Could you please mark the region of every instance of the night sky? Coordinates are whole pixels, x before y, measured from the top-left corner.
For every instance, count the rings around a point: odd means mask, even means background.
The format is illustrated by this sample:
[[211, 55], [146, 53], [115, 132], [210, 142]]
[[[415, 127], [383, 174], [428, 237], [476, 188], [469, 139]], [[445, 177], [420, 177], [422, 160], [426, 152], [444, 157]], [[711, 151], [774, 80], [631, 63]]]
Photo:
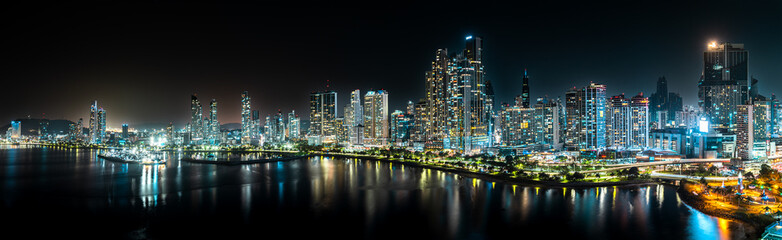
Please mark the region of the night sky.
[[497, 102], [511, 102], [521, 91], [521, 77], [525, 68], [529, 71], [531, 96], [561, 97], [569, 87], [586, 85], [591, 81], [608, 85], [608, 94], [652, 94], [658, 77], [666, 76], [670, 91], [680, 92], [686, 104], [697, 104], [697, 82], [702, 70], [702, 53], [710, 41], [744, 43], [750, 54], [750, 74], [760, 80], [760, 94], [782, 93], [782, 3], [782, 1], [628, 1], [609, 3], [546, 1], [508, 4], [483, 1], [426, 3], [368, 2], [362, 5], [323, 3], [318, 4], [270, 2], [255, 5], [150, 1], [139, 3], [115, 1], [80, 3], [25, 1], [2, 8], [2, 63], [0, 76], [3, 80], [1, 122], [25, 117], [76, 120], [81, 117], [88, 119], [90, 102], [95, 99], [107, 110], [109, 128], [128, 122], [132, 127], [162, 126], [172, 120], [179, 128], [189, 120], [190, 93], [197, 93], [206, 109], [212, 97], [219, 101], [219, 120], [223, 123], [240, 122], [240, 93], [246, 89], [253, 98], [253, 107], [264, 115], [295, 109], [304, 120], [308, 119], [308, 95], [312, 91], [325, 89], [328, 79], [332, 90], [337, 90], [340, 116], [350, 90], [388, 89], [391, 109], [403, 109], [405, 102], [423, 97], [424, 72], [428, 70], [437, 48], [448, 48], [450, 52], [462, 51], [466, 35], [483, 36], [487, 76], [495, 87]]

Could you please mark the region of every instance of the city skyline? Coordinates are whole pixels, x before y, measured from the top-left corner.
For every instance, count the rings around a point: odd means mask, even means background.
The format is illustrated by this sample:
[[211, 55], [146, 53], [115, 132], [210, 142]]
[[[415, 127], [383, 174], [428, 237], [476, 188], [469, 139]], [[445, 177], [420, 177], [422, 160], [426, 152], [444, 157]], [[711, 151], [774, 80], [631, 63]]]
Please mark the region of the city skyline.
[[[513, 103], [515, 97], [521, 94], [524, 69], [529, 73], [530, 99], [546, 96], [550, 99], [562, 97], [568, 88], [594, 82], [608, 85], [607, 96], [642, 92], [648, 96], [655, 91], [655, 80], [664, 76], [669, 80], [669, 91], [681, 94], [685, 105], [697, 105], [698, 79], [703, 68], [702, 53], [712, 41], [743, 43], [750, 56], [749, 75], [759, 80], [760, 93], [769, 96], [782, 86], [775, 78], [782, 75], [779, 65], [782, 48], [773, 43], [782, 40], [779, 32], [751, 33], [763, 29], [780, 29], [776, 14], [751, 14], [747, 17], [725, 16], [718, 18], [694, 10], [696, 3], [667, 11], [672, 18], [649, 22], [648, 16], [633, 17], [622, 13], [607, 13], [607, 18], [628, 20], [630, 24], [638, 24], [637, 29], [611, 25], [570, 29], [566, 19], [543, 24], [530, 16], [500, 10], [501, 6], [484, 6], [500, 13], [496, 16], [479, 15], [476, 20], [444, 25], [436, 31], [424, 32], [410, 20], [392, 21], [383, 27], [395, 30], [385, 33], [350, 25], [311, 40], [300, 40], [310, 33], [294, 33], [298, 40], [287, 44], [290, 38], [266, 40], [271, 36], [285, 36], [286, 30], [272, 27], [268, 35], [244, 36], [245, 30], [234, 28], [225, 29], [229, 33], [222, 41], [206, 37], [181, 44], [172, 41], [180, 38], [166, 35], [157, 45], [153, 37], [164, 26], [176, 26], [187, 34], [205, 26], [197, 23], [177, 23], [158, 12], [150, 12], [152, 18], [161, 22], [143, 21], [137, 25], [122, 24], [118, 30], [109, 30], [99, 24], [84, 24], [72, 32], [60, 30], [61, 25], [44, 22], [57, 14], [30, 23], [63, 36], [85, 36], [87, 30], [135, 37], [125, 40], [104, 39], [103, 43], [94, 40], [83, 43], [60, 40], [68, 46], [80, 46], [86, 51], [76, 54], [56, 45], [57, 41], [40, 45], [55, 52], [47, 53], [34, 51], [28, 56], [17, 50], [10, 51], [8, 57], [28, 60], [36, 56], [42, 59], [77, 57], [67, 63], [41, 60], [41, 64], [13, 63], [6, 65], [5, 79], [15, 79], [10, 87], [19, 90], [3, 96], [4, 100], [16, 103], [0, 116], [9, 121], [29, 116], [33, 118], [66, 119], [76, 122], [80, 118], [89, 119], [83, 106], [97, 99], [111, 115], [107, 124], [114, 129], [127, 122], [131, 127], [155, 123], [162, 127], [173, 121], [178, 129], [188, 122], [187, 96], [193, 93], [220, 101], [219, 122], [224, 123], [240, 123], [240, 92], [249, 91], [261, 116], [294, 110], [306, 112], [309, 92], [329, 89], [340, 93], [338, 103], [346, 102], [351, 90], [385, 90], [390, 93], [389, 110], [403, 109], [408, 101], [416, 102], [424, 96], [425, 72], [429, 70], [434, 51], [440, 48], [462, 49], [464, 36], [482, 36], [486, 46], [487, 79], [491, 80], [496, 92], [495, 108], [504, 102]], [[236, 40], [240, 43], [228, 49], [231, 54], [215, 54], [218, 49], [211, 46], [190, 60], [182, 46], [204, 46], [211, 40], [219, 42]], [[317, 43], [308, 55], [331, 59], [337, 63], [281, 58], [280, 52], [299, 53], [298, 46]], [[40, 36], [11, 25], [10, 32], [22, 34], [7, 40], [23, 49], [31, 47]], [[389, 13], [381, 12], [380, 16], [348, 15], [344, 17], [325, 18], [325, 22], [367, 20], [371, 22], [386, 20]], [[269, 54], [278, 60], [252, 66], [262, 58], [256, 50], [265, 44], [278, 44], [283, 49]], [[752, 8], [752, 11], [772, 11], [781, 7], [767, 2], [726, 4], [741, 9], [761, 5], [767, 8]], [[654, 37], [648, 29], [678, 32], [694, 28], [698, 31], [674, 37]], [[150, 55], [155, 63], [142, 64], [135, 54], [125, 59], [130, 49]], [[241, 18], [223, 12], [219, 26], [235, 25]], [[39, 101], [28, 92], [34, 89], [59, 101]], [[418, 11], [398, 6], [393, 9], [406, 11], [425, 22], [428, 18]], [[594, 18], [584, 13], [576, 13], [587, 23], [605, 23], [605, 19]], [[662, 27], [691, 17], [698, 20], [686, 26]], [[628, 34], [629, 41], [604, 41], [616, 36], [618, 30]], [[569, 29], [581, 34], [588, 30], [597, 30], [579, 37], [555, 33]], [[219, 9], [232, 13], [246, 13], [235, 6], [217, 5]], [[499, 31], [492, 23], [512, 24], [512, 33]], [[605, 53], [599, 62], [582, 57], [596, 51]], [[95, 62], [96, 52], [117, 47], [104, 55], [107, 61]], [[237, 25], [248, 26], [265, 18], [247, 15], [248, 21]], [[366, 49], [374, 49], [371, 58], [379, 61], [357, 61], [367, 56]], [[525, 6], [530, 9], [552, 10], [553, 6], [542, 5]], [[212, 10], [190, 6], [199, 14], [210, 14]], [[291, 73], [291, 66], [303, 66], [303, 73]], [[389, 35], [408, 28], [412, 31], [406, 35]], [[224, 64], [214, 64], [213, 56], [229, 62]], [[109, 17], [109, 22], [126, 23], [126, 20]], [[575, 11], [567, 7], [553, 16]], [[291, 6], [277, 6], [284, 15]], [[81, 19], [64, 17], [64, 24]], [[711, 5], [703, 7], [723, 11], [729, 11]], [[338, 104], [336, 113], [343, 113], [343, 104]], [[738, 26], [764, 26], [756, 30]], [[20, 35], [34, 40], [21, 42]], [[396, 42], [400, 46], [389, 47], [389, 42]], [[181, 57], [165, 57], [168, 52]], [[653, 9], [662, 10], [662, 6], [652, 5]], [[524, 38], [536, 33], [539, 38]], [[42, 69], [31, 72], [33, 65]], [[381, 71], [391, 66], [395, 71]], [[171, 47], [178, 51], [161, 51]], [[290, 87], [280, 83], [297, 83]], [[206, 28], [210, 33], [219, 28]], [[175, 60], [165, 64], [157, 61]], [[619, 9], [634, 9], [632, 5]], [[366, 74], [380, 71], [385, 74]], [[151, 32], [141, 31], [147, 26]], [[214, 65], [202, 69], [206, 63]], [[334, 50], [323, 50], [327, 45]]]

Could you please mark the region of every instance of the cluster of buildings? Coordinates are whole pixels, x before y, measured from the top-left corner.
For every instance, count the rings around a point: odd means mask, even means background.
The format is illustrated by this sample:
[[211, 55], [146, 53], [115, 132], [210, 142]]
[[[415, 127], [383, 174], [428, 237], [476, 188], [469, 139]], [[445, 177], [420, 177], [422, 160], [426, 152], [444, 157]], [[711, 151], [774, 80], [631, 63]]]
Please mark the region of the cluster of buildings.
[[[757, 80], [748, 76], [748, 53], [743, 44], [712, 42], [703, 54], [703, 73], [698, 83], [698, 106], [683, 105], [680, 94], [668, 91], [668, 80], [664, 77], [658, 78], [655, 92], [647, 97], [643, 94], [608, 96], [606, 85], [595, 83], [565, 90], [564, 98], [530, 97], [530, 77], [525, 70], [521, 80], [521, 92], [512, 103], [496, 103], [491, 81], [487, 78], [483, 57], [483, 38], [467, 36], [464, 49], [452, 53], [447, 49], [436, 49], [430, 70], [424, 73], [425, 95], [417, 101], [408, 101], [405, 109], [392, 111], [389, 107], [389, 92], [385, 90], [351, 90], [347, 104], [339, 111], [337, 92], [328, 90], [310, 93], [309, 127], [304, 127], [296, 112], [268, 114], [262, 124], [259, 112], [251, 108], [251, 99], [247, 91], [241, 93], [241, 128], [232, 130], [222, 129], [217, 117], [217, 100], [211, 99], [207, 112], [195, 94], [191, 96], [191, 121], [182, 129], [175, 129], [171, 123], [166, 129], [150, 133], [129, 133], [127, 124], [123, 125], [122, 134], [106, 131], [106, 111], [95, 102], [91, 105], [88, 126], [83, 126], [82, 119], [70, 125], [68, 140], [99, 144], [114, 144], [130, 141], [140, 141], [155, 145], [183, 146], [284, 145], [305, 139], [311, 145], [336, 145], [350, 148], [387, 147], [391, 146], [419, 150], [447, 151], [462, 154], [540, 152], [576, 152], [584, 156], [600, 157], [607, 156], [615, 157], [638, 156], [652, 160], [656, 158], [731, 158], [749, 160], [779, 158], [777, 147], [782, 145], [782, 108], [775, 95], [768, 98], [758, 93]], [[7, 139], [18, 139], [23, 135], [19, 122], [13, 121], [6, 134]], [[48, 131], [48, 121], [42, 121], [38, 131], [44, 137]]]

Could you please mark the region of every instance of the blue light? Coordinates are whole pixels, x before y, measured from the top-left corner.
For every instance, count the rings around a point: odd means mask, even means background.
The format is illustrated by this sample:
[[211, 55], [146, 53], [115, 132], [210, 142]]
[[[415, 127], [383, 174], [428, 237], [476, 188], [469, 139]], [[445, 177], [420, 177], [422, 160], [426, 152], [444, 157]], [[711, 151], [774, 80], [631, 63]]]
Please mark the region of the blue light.
[[472, 36], [468, 36], [467, 35], [466, 40], [468, 40], [472, 39]]

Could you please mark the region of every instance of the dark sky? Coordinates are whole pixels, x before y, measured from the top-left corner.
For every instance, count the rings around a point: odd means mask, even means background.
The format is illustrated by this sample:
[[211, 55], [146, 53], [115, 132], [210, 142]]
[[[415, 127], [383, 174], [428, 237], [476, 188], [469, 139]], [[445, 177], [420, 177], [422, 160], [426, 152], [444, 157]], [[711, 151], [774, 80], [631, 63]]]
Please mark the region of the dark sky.
[[222, 123], [239, 122], [240, 93], [247, 89], [253, 98], [253, 106], [264, 116], [279, 109], [285, 112], [295, 109], [303, 119], [308, 119], [308, 93], [325, 88], [326, 79], [339, 94], [340, 114], [350, 89], [387, 89], [392, 109], [401, 109], [407, 101], [423, 97], [424, 72], [429, 68], [436, 49], [446, 47], [450, 52], [461, 51], [466, 35], [483, 36], [485, 43], [485, 67], [497, 93], [497, 102], [510, 102], [521, 90], [521, 74], [528, 68], [532, 96], [562, 96], [568, 87], [587, 85], [590, 81], [607, 84], [609, 94], [652, 94], [659, 75], [668, 78], [670, 91], [679, 91], [688, 105], [697, 102], [697, 81], [701, 73], [703, 51], [711, 40], [744, 43], [750, 54], [750, 74], [760, 80], [760, 93], [769, 95], [782, 88], [782, 1], [630, 1], [594, 3], [590, 1], [553, 1], [501, 3], [485, 1], [424, 3], [372, 2], [361, 5], [282, 1], [262, 2], [256, 5], [151, 1], [147, 2], [108, 1], [89, 3], [38, 2], [26, 1], [20, 5], [6, 5], [0, 11], [2, 39], [0, 76], [3, 80], [0, 122], [28, 116], [75, 120], [88, 117], [90, 101], [96, 100], [107, 110], [110, 128], [123, 123], [140, 126], [173, 121], [179, 127], [189, 119], [189, 94], [197, 93], [206, 107], [211, 97], [219, 101], [219, 119]]

